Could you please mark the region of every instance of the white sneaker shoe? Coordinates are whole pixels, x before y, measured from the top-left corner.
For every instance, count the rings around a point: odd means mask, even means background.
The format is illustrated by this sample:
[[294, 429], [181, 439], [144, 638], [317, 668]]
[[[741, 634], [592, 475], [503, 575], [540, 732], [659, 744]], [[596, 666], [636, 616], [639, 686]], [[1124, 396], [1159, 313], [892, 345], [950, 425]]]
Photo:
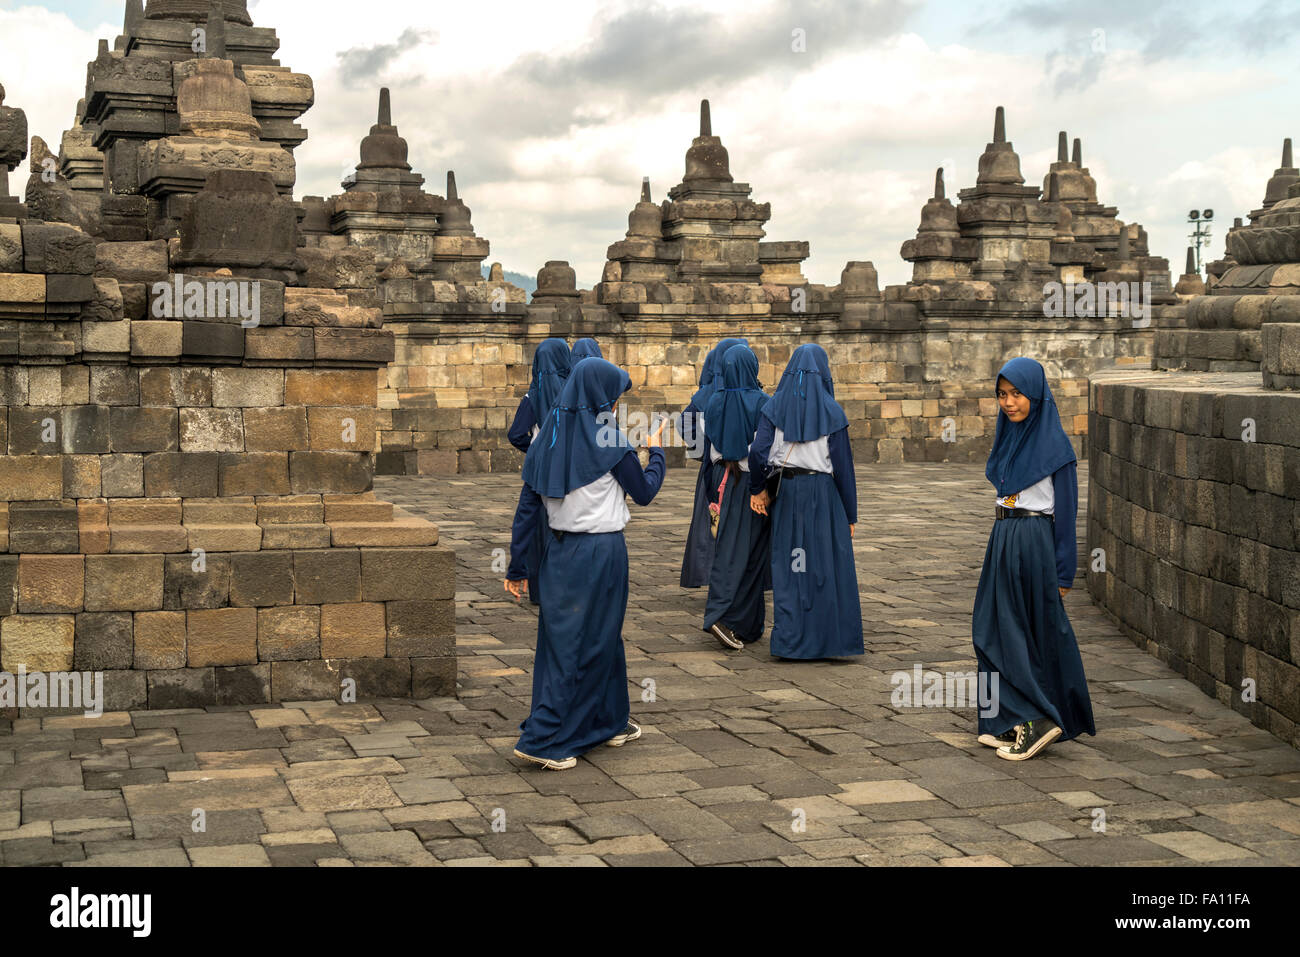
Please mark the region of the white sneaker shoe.
[[606, 745], [612, 747], [621, 747], [626, 743], [638, 739], [642, 734], [642, 729], [637, 725], [629, 721], [628, 725], [623, 732], [613, 737], [606, 742]]
[[577, 757], [569, 757], [561, 759], [551, 759], [535, 757], [524, 753], [516, 748], [513, 753], [517, 757], [535, 764], [547, 769], [559, 771], [573, 768], [577, 762]]

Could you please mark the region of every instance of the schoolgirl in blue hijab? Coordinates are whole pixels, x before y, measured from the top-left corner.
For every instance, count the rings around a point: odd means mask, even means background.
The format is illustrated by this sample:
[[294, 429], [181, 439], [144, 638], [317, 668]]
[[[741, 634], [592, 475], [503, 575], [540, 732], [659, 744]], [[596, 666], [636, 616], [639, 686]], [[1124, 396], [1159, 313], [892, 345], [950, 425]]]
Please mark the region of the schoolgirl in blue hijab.
[[[529, 390], [521, 400], [508, 434], [508, 439], [514, 447], [526, 453], [539, 429], [539, 423], [546, 419], [559, 396], [570, 374], [571, 362], [570, 350], [565, 340], [551, 337], [539, 344], [534, 356]], [[544, 543], [545, 521], [544, 515], [538, 532], [528, 547], [525, 562], [530, 583], [529, 596], [534, 605], [539, 602], [541, 590], [537, 577]]]
[[699, 457], [701, 461], [680, 579], [681, 586], [688, 588], [702, 587], [708, 584], [715, 546], [711, 525], [709, 505], [709, 488], [716, 489], [721, 474], [710, 455], [705, 426], [705, 411], [716, 390], [721, 387], [722, 358], [734, 345], [747, 345], [747, 339], [725, 338], [706, 357], [699, 381], [699, 388], [682, 414], [681, 434], [688, 446], [687, 457]]
[[[834, 385], [825, 351], [819, 345], [807, 344], [795, 349], [772, 398], [764, 405], [750, 453], [751, 509], [771, 517], [771, 582], [774, 614], [770, 651], [777, 658], [810, 659], [850, 656], [864, 653], [861, 612], [852, 541], [857, 515], [857, 493], [847, 417], [834, 398]], [[770, 475], [780, 479], [774, 503], [765, 485]]]
[[524, 593], [523, 551], [541, 513], [548, 515], [547, 539], [539, 573], [541, 596], [530, 714], [523, 724], [514, 755], [546, 768], [561, 770], [575, 766], [577, 757], [602, 744], [617, 747], [639, 737], [642, 729], [631, 722], [622, 631], [628, 598], [628, 560], [623, 530], [630, 517], [624, 496], [630, 495], [638, 505], [649, 505], [662, 485], [666, 459], [659, 445], [662, 428], [650, 437], [650, 462], [645, 471], [616, 422], [615, 405], [630, 386], [629, 374], [602, 358], [586, 358], [576, 366], [527, 454], [522, 472], [526, 490], [516, 514], [512, 537], [512, 560], [505, 587], [517, 600]]
[[762, 637], [765, 624], [764, 592], [770, 585], [770, 526], [767, 516], [754, 512], [749, 506], [749, 452], [767, 396], [758, 379], [758, 359], [747, 345], [734, 345], [722, 358], [722, 387], [714, 393], [705, 410], [706, 431], [712, 461], [722, 466], [723, 477], [717, 488], [708, 492], [718, 518], [714, 558], [711, 568], [703, 629], [729, 649], [738, 650]]
[[583, 338], [576, 341], [571, 351], [571, 363], [575, 365], [584, 358], [592, 357], [603, 358], [603, 354], [599, 345], [595, 339], [589, 338]]
[[985, 555], [973, 611], [973, 637], [980, 673], [979, 688], [996, 688], [996, 708], [980, 709], [979, 742], [997, 748], [999, 757], [1017, 761], [1032, 758], [1055, 741], [1071, 739], [1082, 733], [1096, 734], [1091, 703], [1077, 641], [1062, 602], [1076, 574], [1077, 461], [1041, 365], [1029, 357], [1012, 358], [999, 373], [996, 385], [999, 408], [993, 445], [985, 472], [996, 491], [995, 520]]

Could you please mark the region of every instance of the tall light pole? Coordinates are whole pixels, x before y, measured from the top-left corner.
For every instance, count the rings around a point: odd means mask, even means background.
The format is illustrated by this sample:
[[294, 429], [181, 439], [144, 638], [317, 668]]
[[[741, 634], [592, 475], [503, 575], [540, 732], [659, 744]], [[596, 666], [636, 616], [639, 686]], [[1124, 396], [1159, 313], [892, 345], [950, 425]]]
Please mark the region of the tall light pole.
[[1189, 212], [1188, 222], [1194, 226], [1193, 232], [1189, 236], [1193, 243], [1196, 253], [1197, 272], [1200, 273], [1202, 268], [1201, 249], [1203, 243], [1208, 245], [1211, 229], [1209, 224], [1213, 219], [1213, 209], [1207, 209], [1200, 211], [1194, 209]]

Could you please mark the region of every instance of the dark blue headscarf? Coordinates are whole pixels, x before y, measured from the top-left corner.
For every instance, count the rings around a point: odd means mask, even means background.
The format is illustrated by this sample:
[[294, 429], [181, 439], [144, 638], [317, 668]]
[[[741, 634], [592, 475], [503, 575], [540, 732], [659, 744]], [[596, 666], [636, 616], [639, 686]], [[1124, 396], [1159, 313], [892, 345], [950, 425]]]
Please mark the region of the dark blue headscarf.
[[549, 417], [540, 423], [540, 432], [530, 447], [523, 466], [523, 482], [543, 496], [560, 499], [572, 490], [586, 486], [611, 470], [632, 447], [627, 438], [608, 417], [601, 418], [631, 385], [628, 373], [604, 359], [592, 357], [584, 360], [574, 367]]
[[834, 388], [827, 355], [820, 345], [806, 344], [798, 347], [792, 355], [773, 396], [762, 409], [762, 414], [781, 430], [787, 442], [814, 441], [848, 427], [847, 416], [834, 398]]
[[758, 359], [747, 345], [736, 345], [728, 350], [722, 360], [722, 388], [715, 392], [705, 412], [706, 436], [711, 445], [719, 451], [723, 460], [738, 461], [745, 458], [756, 431], [760, 411], [768, 399], [758, 380]]
[[691, 400], [695, 408], [703, 413], [716, 390], [722, 387], [722, 360], [727, 351], [736, 345], [747, 345], [747, 339], [739, 338], [727, 338], [720, 341], [706, 358], [699, 382], [700, 387]]
[[530, 388], [528, 393], [538, 424], [546, 419], [561, 392], [570, 373], [571, 364], [569, 347], [564, 339], [550, 338], [539, 344], [533, 359]]
[[1030, 400], [1030, 412], [1023, 422], [1013, 424], [999, 407], [993, 446], [986, 467], [986, 475], [1001, 496], [1022, 492], [1077, 459], [1072, 445], [1061, 424], [1059, 413], [1042, 366], [1032, 358], [1020, 357], [1008, 361], [999, 373], [999, 378], [1005, 378]]
[[599, 345], [593, 338], [584, 338], [577, 340], [572, 348], [571, 357], [572, 364], [575, 364], [582, 359], [590, 357], [603, 358], [603, 354]]

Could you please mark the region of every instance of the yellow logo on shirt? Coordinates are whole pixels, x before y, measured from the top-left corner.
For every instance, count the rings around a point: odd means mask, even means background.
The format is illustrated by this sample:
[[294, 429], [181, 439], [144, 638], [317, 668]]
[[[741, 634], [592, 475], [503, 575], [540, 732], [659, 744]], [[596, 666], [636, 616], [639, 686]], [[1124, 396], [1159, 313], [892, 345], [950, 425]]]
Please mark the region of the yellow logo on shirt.
[[1018, 492], [1004, 498], [1004, 507], [1009, 508], [1015, 508], [1018, 497]]

